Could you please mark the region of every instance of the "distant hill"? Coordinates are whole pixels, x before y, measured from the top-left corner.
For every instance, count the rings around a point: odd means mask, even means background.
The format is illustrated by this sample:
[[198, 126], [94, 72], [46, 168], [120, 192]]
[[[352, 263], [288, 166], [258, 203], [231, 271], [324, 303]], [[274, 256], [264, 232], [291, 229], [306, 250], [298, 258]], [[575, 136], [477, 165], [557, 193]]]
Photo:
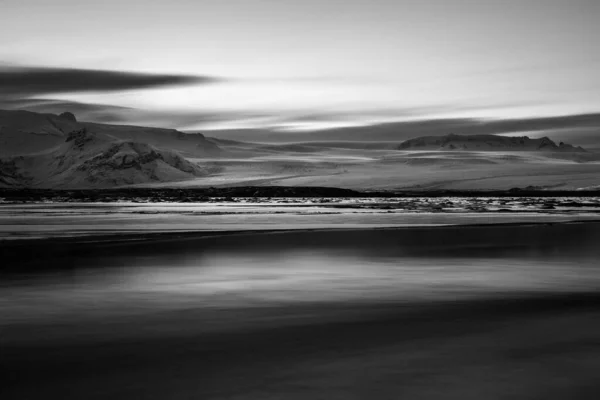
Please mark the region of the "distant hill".
[[197, 157], [220, 152], [219, 147], [199, 134], [186, 134], [175, 130], [98, 124], [77, 122], [73, 114], [67, 113], [59, 115], [34, 113], [23, 111], [0, 111], [0, 186], [53, 187], [104, 187], [184, 180], [205, 175], [208, 169], [187, 160], [180, 152]]
[[586, 152], [583, 148], [574, 146], [561, 142], [558, 144], [546, 137], [535, 139], [524, 136], [519, 137], [515, 136], [479, 135], [464, 135], [451, 134], [443, 136], [427, 136], [415, 138], [405, 141], [398, 146], [398, 150], [436, 150], [459, 151], [531, 151], [566, 152]]

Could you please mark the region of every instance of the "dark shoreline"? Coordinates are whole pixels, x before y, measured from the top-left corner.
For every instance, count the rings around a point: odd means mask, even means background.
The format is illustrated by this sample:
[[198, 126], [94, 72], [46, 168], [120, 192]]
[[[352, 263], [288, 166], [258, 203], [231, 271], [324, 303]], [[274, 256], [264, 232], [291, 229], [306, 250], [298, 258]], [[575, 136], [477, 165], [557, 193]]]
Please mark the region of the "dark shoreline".
[[581, 191], [565, 190], [546, 190], [534, 188], [515, 188], [508, 190], [492, 190], [470, 191], [444, 190], [376, 190], [372, 191], [327, 187], [250, 186], [235, 186], [233, 187], [180, 188], [128, 188], [106, 189], [39, 189], [17, 188], [0, 188], [0, 199], [11, 202], [34, 202], [45, 201], [78, 202], [150, 201], [189, 202], [205, 202], [217, 200], [230, 200], [234, 198], [382, 198], [407, 197], [556, 197], [600, 197], [600, 190]]

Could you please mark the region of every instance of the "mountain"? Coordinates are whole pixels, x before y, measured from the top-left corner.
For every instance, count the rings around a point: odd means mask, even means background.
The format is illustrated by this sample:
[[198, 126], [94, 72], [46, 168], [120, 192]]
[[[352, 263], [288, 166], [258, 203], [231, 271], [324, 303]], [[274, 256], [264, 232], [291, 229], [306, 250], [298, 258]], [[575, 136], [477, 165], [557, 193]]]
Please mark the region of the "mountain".
[[405, 141], [314, 141], [278, 143], [258, 143], [220, 139], [168, 129], [80, 122], [73, 114], [43, 114], [20, 111], [0, 111], [0, 187], [20, 187], [61, 189], [102, 188], [125, 186], [192, 188], [234, 186], [320, 186], [360, 189], [430, 190], [446, 189], [465, 190], [502, 190], [517, 187], [534, 187], [570, 190], [597, 188], [600, 184], [600, 153], [553, 141], [547, 138], [537, 139], [488, 135], [426, 135]]
[[84, 122], [77, 121], [74, 115], [68, 112], [58, 115], [37, 113], [26, 111], [12, 111], [0, 110], [0, 157], [29, 154], [49, 149], [62, 143], [70, 132], [85, 129], [91, 133], [108, 135], [114, 139], [137, 141], [185, 153], [191, 156], [198, 156], [220, 154], [220, 148], [209, 141], [200, 133], [189, 134], [172, 129], [168, 129], [121, 125], [114, 125]]
[[546, 137], [535, 139], [524, 136], [519, 137], [515, 136], [479, 135], [464, 135], [450, 134], [443, 136], [428, 136], [420, 137], [404, 141], [398, 147], [399, 150], [435, 150], [458, 151], [533, 151], [560, 152], [585, 152], [584, 148], [574, 146], [561, 142], [557, 145], [554, 141]]
[[23, 111], [0, 111], [0, 186], [53, 187], [103, 187], [160, 182], [169, 182], [191, 179], [209, 174], [210, 169], [188, 160], [180, 152], [192, 157], [201, 157], [208, 154], [217, 154], [221, 151], [218, 146], [207, 140], [200, 134], [186, 134], [175, 130], [165, 129], [97, 124], [78, 122], [72, 114], [66, 113], [59, 115], [34, 113]]
[[61, 144], [68, 132], [80, 129], [84, 126], [69, 118], [62, 117], [52, 114], [42, 114], [24, 111], [6, 111], [0, 110], [0, 157], [7, 156], [35, 153], [52, 147]]

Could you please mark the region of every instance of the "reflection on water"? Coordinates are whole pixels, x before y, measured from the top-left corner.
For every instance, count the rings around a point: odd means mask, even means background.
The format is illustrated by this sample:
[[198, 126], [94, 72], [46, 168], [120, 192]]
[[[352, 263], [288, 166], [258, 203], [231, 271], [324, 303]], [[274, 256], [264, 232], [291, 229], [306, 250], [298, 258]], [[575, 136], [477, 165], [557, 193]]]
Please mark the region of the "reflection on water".
[[7, 382], [1, 389], [4, 399], [303, 399], [402, 398], [413, 399], [597, 398], [600, 361], [599, 295], [600, 283], [600, 223], [523, 225], [519, 226], [414, 228], [386, 230], [300, 231], [277, 233], [213, 235], [160, 240], [105, 243], [72, 240], [6, 244], [0, 251], [4, 264], [0, 270], [0, 367]]
[[597, 246], [600, 230], [598, 224], [571, 224], [562, 226], [524, 226], [485, 228], [437, 228], [401, 230], [326, 232], [294, 232], [271, 234], [237, 235], [176, 241], [101, 247], [69, 258], [41, 259], [36, 274], [12, 277], [1, 288], [0, 318], [5, 322], [104, 317], [108, 315], [127, 315], [173, 309], [259, 306], [308, 302], [369, 301], [395, 300], [412, 301], [457, 299], [476, 296], [495, 296], [513, 293], [582, 291], [600, 288], [600, 272], [596, 266], [600, 251]]

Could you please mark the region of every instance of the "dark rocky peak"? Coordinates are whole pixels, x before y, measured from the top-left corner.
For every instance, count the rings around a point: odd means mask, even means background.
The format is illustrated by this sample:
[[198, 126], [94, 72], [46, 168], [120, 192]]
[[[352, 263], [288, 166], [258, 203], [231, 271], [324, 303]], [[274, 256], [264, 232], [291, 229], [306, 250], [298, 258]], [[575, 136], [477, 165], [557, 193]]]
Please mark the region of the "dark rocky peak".
[[540, 144], [539, 144], [538, 148], [541, 149], [550, 147], [551, 148], [556, 148], [558, 147], [554, 141], [547, 137], [543, 137], [539, 139]]
[[64, 112], [59, 115], [59, 118], [66, 119], [72, 122], [77, 122], [77, 120], [74, 114], [70, 112], [66, 111], [68, 112]]

